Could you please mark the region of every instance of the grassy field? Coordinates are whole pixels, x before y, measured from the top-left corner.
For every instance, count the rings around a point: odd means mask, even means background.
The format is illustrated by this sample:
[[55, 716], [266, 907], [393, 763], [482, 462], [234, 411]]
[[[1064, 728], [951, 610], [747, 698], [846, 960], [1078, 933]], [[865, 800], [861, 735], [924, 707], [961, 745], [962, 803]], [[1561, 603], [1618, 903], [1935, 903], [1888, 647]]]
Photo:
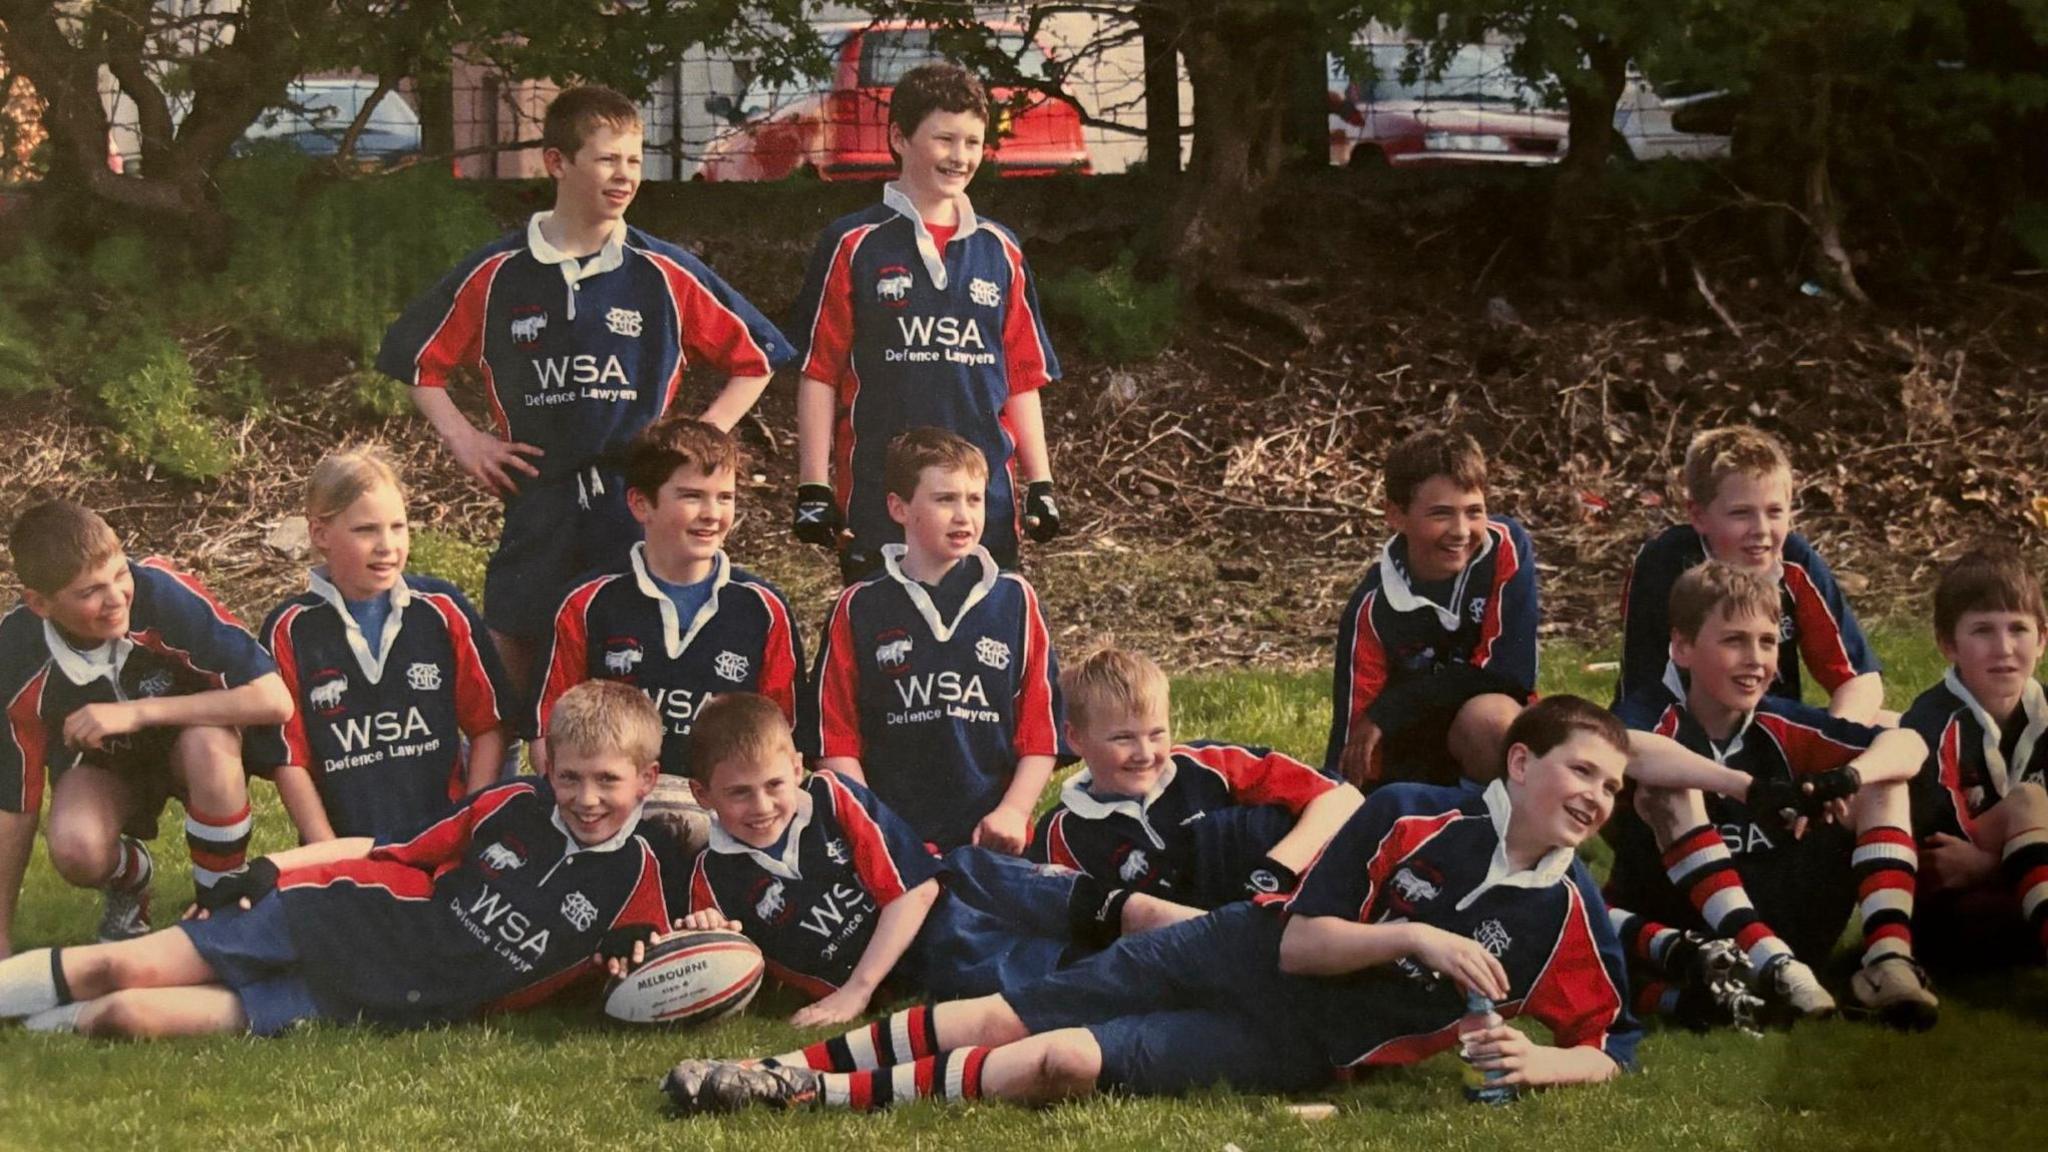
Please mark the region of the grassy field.
[[[999, 1105], [907, 1108], [885, 1116], [753, 1114], [719, 1121], [670, 1121], [661, 1114], [657, 1078], [683, 1055], [738, 1055], [785, 1049], [801, 1038], [779, 1019], [793, 1005], [764, 998], [748, 1016], [707, 1031], [674, 1034], [606, 1026], [587, 1003], [479, 1025], [399, 1035], [321, 1025], [270, 1042], [247, 1039], [124, 1044], [0, 1032], [0, 1149], [193, 1148], [583, 1149], [608, 1146], [842, 1152], [847, 1148], [982, 1149], [1297, 1148], [1914, 1149], [2037, 1147], [2048, 1118], [2048, 1084], [2038, 1061], [2048, 1041], [2048, 974], [2030, 972], [1944, 988], [1944, 1022], [1932, 1033], [1911, 1038], [1840, 1021], [1760, 1038], [1656, 1032], [1642, 1046], [1643, 1073], [1597, 1089], [1549, 1093], [1497, 1111], [1463, 1104], [1456, 1063], [1448, 1058], [1312, 1097], [1337, 1103], [1337, 1117], [1313, 1124], [1294, 1118], [1279, 1101], [1220, 1092], [1172, 1102], [1107, 1098], [1036, 1112]], [[1267, 743], [1310, 758], [1320, 755], [1328, 713], [1325, 674], [1237, 674], [1176, 681], [1176, 733]], [[38, 849], [17, 931], [24, 947], [81, 938], [92, 930], [96, 898], [58, 883]], [[1875, 639], [1893, 685], [1923, 686], [1939, 675], [1939, 660], [1921, 630], [1879, 629]], [[1547, 648], [1543, 688], [1606, 698], [1612, 676], [1585, 672], [1586, 652]], [[186, 887], [181, 840], [165, 827], [158, 892], [169, 898]], [[288, 846], [290, 831], [267, 789], [259, 798], [258, 850]], [[1902, 708], [1912, 691], [1895, 687], [1890, 704]]]

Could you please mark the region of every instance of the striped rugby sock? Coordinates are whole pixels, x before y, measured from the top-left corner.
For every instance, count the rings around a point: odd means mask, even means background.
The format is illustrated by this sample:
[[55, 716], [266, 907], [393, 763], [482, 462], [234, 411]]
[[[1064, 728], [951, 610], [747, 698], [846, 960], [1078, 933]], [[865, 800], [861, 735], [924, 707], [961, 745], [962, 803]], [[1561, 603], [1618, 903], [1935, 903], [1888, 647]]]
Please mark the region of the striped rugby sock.
[[939, 1049], [935, 1016], [931, 1005], [919, 1005], [895, 1013], [843, 1035], [764, 1060], [763, 1064], [803, 1068], [826, 1073], [854, 1073], [900, 1065], [938, 1055]]
[[1759, 917], [1747, 893], [1726, 844], [1713, 826], [1704, 824], [1676, 838], [1662, 856], [1669, 879], [1696, 907], [1712, 934], [1733, 939], [1742, 948], [1754, 970], [1761, 972], [1773, 957], [1792, 951]]
[[186, 809], [185, 832], [196, 888], [210, 888], [220, 877], [245, 865], [252, 823], [250, 808], [246, 803], [236, 813], [219, 815], [204, 813], [188, 805]]
[[153, 874], [153, 860], [145, 845], [137, 839], [124, 834], [117, 841], [117, 867], [105, 886], [109, 889], [132, 892], [144, 890], [150, 885]]
[[2044, 949], [2048, 951], [2048, 829], [2032, 829], [2017, 835], [2007, 842], [2002, 854], [2001, 869], [2019, 900], [2023, 916], [2036, 933]]
[[825, 1106], [868, 1112], [919, 1099], [970, 1100], [981, 1097], [981, 1069], [990, 1049], [985, 1047], [968, 1047], [886, 1068], [848, 1073], [826, 1073], [821, 1076], [820, 1090]]
[[1852, 869], [1857, 879], [1864, 941], [1863, 963], [1868, 964], [1892, 955], [1912, 957], [1911, 929], [1917, 873], [1917, 849], [1909, 832], [1899, 827], [1879, 826], [1859, 833], [1851, 857]]
[[1673, 956], [1673, 947], [1682, 941], [1679, 930], [1622, 908], [1609, 906], [1610, 921], [1629, 958], [1648, 965], [1658, 971], [1668, 974], [1674, 971], [1673, 965], [1676, 961], [1682, 966], [1683, 956]]

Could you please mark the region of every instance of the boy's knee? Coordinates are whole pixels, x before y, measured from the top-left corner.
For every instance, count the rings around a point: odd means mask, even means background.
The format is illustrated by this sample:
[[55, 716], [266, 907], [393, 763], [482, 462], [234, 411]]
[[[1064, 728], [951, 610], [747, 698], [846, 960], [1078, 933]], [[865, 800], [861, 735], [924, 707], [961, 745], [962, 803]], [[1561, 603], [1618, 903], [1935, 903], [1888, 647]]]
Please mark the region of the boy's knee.
[[1061, 1097], [1089, 1094], [1096, 1089], [1102, 1066], [1101, 1051], [1092, 1034], [1082, 1029], [1068, 1029], [1048, 1036], [1040, 1061], [1040, 1081], [1049, 1095]]
[[111, 878], [118, 864], [118, 838], [113, 830], [53, 820], [45, 834], [47, 850], [53, 867], [60, 877], [73, 886], [89, 888], [101, 887]]
[[1476, 780], [1489, 781], [1500, 776], [1504, 770], [1502, 759], [1506, 733], [1523, 706], [1507, 695], [1486, 692], [1467, 700], [1456, 713], [1448, 735], [1449, 750], [1467, 776]]
[[196, 778], [221, 779], [231, 775], [240, 776], [242, 772], [242, 750], [240, 734], [237, 729], [204, 725], [182, 728], [173, 742], [171, 753], [172, 769], [188, 783]]
[[940, 1043], [943, 1048], [967, 1046], [995, 1047], [1016, 1042], [1029, 1037], [1031, 1032], [1008, 1002], [998, 993], [970, 1000], [947, 1002], [934, 1008]]
[[1999, 807], [2006, 810], [2006, 825], [2011, 832], [2048, 827], [2048, 791], [2036, 782], [2029, 781], [2015, 785], [2000, 802]]

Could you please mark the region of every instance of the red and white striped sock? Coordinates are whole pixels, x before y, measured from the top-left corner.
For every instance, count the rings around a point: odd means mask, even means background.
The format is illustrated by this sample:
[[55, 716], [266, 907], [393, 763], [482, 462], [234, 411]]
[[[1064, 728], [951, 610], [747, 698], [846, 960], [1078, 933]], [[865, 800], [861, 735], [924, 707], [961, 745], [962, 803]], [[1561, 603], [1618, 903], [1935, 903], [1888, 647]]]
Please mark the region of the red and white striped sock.
[[985, 1047], [968, 1047], [885, 1068], [848, 1073], [827, 1073], [821, 1076], [820, 1089], [825, 1106], [867, 1112], [918, 1099], [971, 1100], [982, 1096], [981, 1071], [990, 1049]]
[[1753, 969], [1761, 972], [1772, 958], [1781, 954], [1790, 954], [1791, 950], [1759, 917], [1736, 868], [1731, 854], [1719, 833], [1712, 825], [1703, 825], [1676, 838], [1662, 858], [1670, 881], [1690, 900], [1714, 935], [1731, 938], [1743, 949]]
[[209, 888], [222, 876], [245, 865], [252, 823], [250, 810], [246, 803], [238, 812], [219, 815], [206, 813], [187, 805], [185, 824], [186, 839], [191, 858], [195, 886], [201, 889]]
[[891, 1067], [937, 1055], [940, 1051], [934, 1012], [930, 1005], [919, 1005], [896, 1013], [842, 1035], [764, 1060], [763, 1064], [802, 1068], [829, 1073], [851, 1073]]
[[1852, 855], [1852, 869], [1857, 879], [1864, 945], [1863, 963], [1868, 964], [1893, 955], [1912, 957], [1912, 924], [1917, 872], [1917, 849], [1909, 831], [1898, 827], [1880, 826], [1859, 833]]

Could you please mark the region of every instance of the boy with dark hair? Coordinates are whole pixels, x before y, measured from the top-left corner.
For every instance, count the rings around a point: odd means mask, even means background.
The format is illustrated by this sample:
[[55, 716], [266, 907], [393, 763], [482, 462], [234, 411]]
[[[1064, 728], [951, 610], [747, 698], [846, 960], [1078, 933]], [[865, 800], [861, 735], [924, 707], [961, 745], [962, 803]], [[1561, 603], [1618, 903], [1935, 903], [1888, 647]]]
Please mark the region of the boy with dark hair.
[[1533, 694], [1537, 673], [1536, 635], [1540, 612], [1532, 541], [1517, 520], [1489, 515], [1485, 454], [1471, 435], [1431, 428], [1405, 438], [1388, 453], [1385, 478], [1387, 520], [1393, 532], [1378, 561], [1354, 590], [1340, 620], [1336, 647], [1332, 722], [1323, 770], [1366, 788], [1385, 779], [1419, 778], [1447, 784], [1455, 772], [1484, 783], [1499, 772], [1506, 728]]
[[[729, 378], [702, 418], [728, 430], [749, 409], [790, 350], [775, 327], [688, 251], [625, 224], [623, 217], [641, 182], [642, 126], [637, 107], [615, 91], [588, 87], [566, 89], [549, 104], [543, 127], [544, 161], [556, 185], [554, 209], [534, 215], [525, 229], [478, 250], [411, 304], [386, 335], [376, 366], [411, 387], [413, 398], [464, 473], [506, 501], [504, 530], [487, 570], [484, 604], [487, 621], [519, 698], [530, 699], [538, 656], [561, 598], [578, 575], [617, 567], [636, 538], [613, 455], [670, 407], [690, 357], [710, 363]], [[492, 418], [492, 431], [478, 430], [458, 409], [445, 390], [457, 369], [480, 371]]]
[[[1619, 952], [1600, 896], [1573, 851], [1611, 813], [1627, 761], [1627, 737], [1611, 716], [1583, 700], [1558, 695], [1530, 707], [1512, 724], [1503, 774], [1484, 791], [1403, 784], [1377, 790], [1315, 861], [1291, 899], [1237, 903], [1181, 924], [1123, 939], [1096, 957], [999, 995], [912, 1009], [842, 1038], [751, 1065], [697, 1060], [679, 1063], [663, 1085], [676, 1109], [686, 1113], [733, 1110], [751, 1103], [872, 1109], [919, 1097], [992, 1098], [1041, 1103], [1112, 1089], [1170, 1095], [1226, 1081], [1242, 1091], [1294, 1091], [1316, 1087], [1351, 1069], [1415, 1063], [1452, 1047], [1508, 1088], [1603, 1081], [1631, 1065], [1639, 1030], [1626, 1011]], [[1487, 997], [1509, 1021], [1527, 1015], [1549, 1027], [1554, 1044], [1538, 1045], [1511, 1023], [1458, 1034], [1473, 995]]]
[[[227, 898], [212, 914], [124, 943], [34, 951], [0, 963], [0, 1019], [25, 1018], [29, 1029], [120, 1036], [168, 1036], [242, 1032], [271, 1037], [304, 1020], [360, 1021], [394, 1027], [417, 1027], [534, 1006], [604, 967], [622, 972], [669, 917], [664, 877], [678, 866], [634, 829], [655, 775], [661, 723], [643, 696], [620, 685], [585, 685], [563, 699], [550, 734], [556, 754], [545, 781], [528, 778], [483, 789], [410, 838], [381, 843], [362, 837], [329, 840], [261, 858], [220, 884]], [[573, 862], [573, 884], [546, 883]]]
[[1169, 683], [1156, 664], [1139, 654], [1108, 646], [1061, 671], [1061, 687], [1068, 715], [1067, 740], [1086, 763], [1062, 787], [1059, 804], [1040, 817], [1029, 855], [1035, 860], [1077, 869], [1108, 883], [1123, 885], [1196, 908], [1210, 909], [1241, 899], [1292, 891], [1308, 864], [1364, 800], [1357, 790], [1270, 749], [1206, 741], [1177, 744], [1169, 738]]
[[789, 327], [802, 355], [798, 397], [799, 481], [793, 528], [799, 540], [839, 549], [842, 573], [849, 584], [881, 567], [881, 546], [903, 539], [887, 510], [885, 485], [877, 484], [887, 446], [904, 430], [930, 425], [951, 430], [979, 448], [989, 465], [987, 549], [1003, 570], [1016, 567], [1019, 530], [1042, 542], [1060, 532], [1038, 389], [1060, 374], [1038, 308], [1034, 282], [1014, 233], [976, 214], [966, 195], [992, 124], [988, 97], [979, 80], [960, 66], [943, 62], [910, 69], [891, 93], [889, 140], [902, 168], [898, 180], [885, 185], [881, 204], [833, 222], [819, 239]]
[[1830, 568], [1806, 538], [1791, 530], [1794, 501], [1793, 473], [1784, 446], [1777, 438], [1749, 426], [1729, 426], [1700, 433], [1687, 448], [1683, 473], [1690, 522], [1668, 528], [1644, 544], [1632, 562], [1623, 587], [1624, 637], [1617, 701], [1653, 688], [1666, 676], [1671, 628], [1666, 613], [1672, 587], [1682, 572], [1712, 559], [1764, 574], [1780, 587], [1780, 645], [1768, 690], [1770, 696], [1796, 702], [1801, 699], [1801, 661], [1829, 695], [1828, 712], [1866, 725], [1881, 720], [1883, 697], [1881, 667]]
[[1826, 959], [1854, 911], [1862, 913], [1863, 964], [1849, 983], [1853, 1006], [1897, 1027], [1932, 1027], [1939, 1007], [1913, 957], [1912, 920], [1917, 859], [1910, 827], [1909, 785], [1926, 747], [1911, 731], [1866, 727], [1766, 693], [1778, 656], [1778, 586], [1766, 575], [1713, 560], [1681, 575], [1669, 597], [1671, 666], [1664, 683], [1631, 696], [1617, 711], [1631, 729], [1671, 739], [1693, 755], [1676, 776], [1639, 780], [1633, 813], [1626, 811], [1610, 833], [1616, 857], [1607, 892], [1614, 906], [1639, 916], [1625, 935], [1638, 963], [1665, 979], [1674, 975], [1666, 925], [1733, 939], [1743, 954], [1748, 981], [1766, 1001], [1799, 1018], [1832, 1015], [1836, 1003], [1802, 958]]
[[239, 729], [281, 723], [292, 715], [293, 703], [268, 654], [203, 585], [158, 556], [131, 562], [107, 522], [82, 504], [53, 499], [24, 511], [12, 529], [8, 549], [23, 586], [22, 603], [0, 620], [0, 705], [5, 711], [5, 738], [0, 740], [0, 955], [10, 951], [11, 919], [29, 858], [46, 780], [54, 784], [46, 839], [53, 867], [70, 884], [105, 891], [98, 935], [105, 941], [146, 934], [153, 860], [143, 841], [154, 838], [163, 806], [172, 794], [181, 798], [198, 901], [211, 907], [216, 881], [243, 865], [251, 824]]
[[1966, 554], [1943, 570], [1933, 599], [1936, 643], [1951, 665], [1941, 682], [1923, 692], [1906, 712], [1901, 726], [1922, 736], [1931, 751], [1915, 783], [1915, 817], [1926, 861], [1916, 934], [1931, 945], [1930, 965], [1948, 968], [2040, 963], [2048, 946], [2048, 762], [2048, 696], [2036, 676], [2048, 622], [2039, 580], [2014, 553], [1979, 549]]
[[823, 768], [870, 787], [926, 841], [944, 850], [971, 842], [1013, 856], [1026, 848], [1035, 807], [1059, 758], [1066, 755], [1056, 659], [1035, 589], [1019, 575], [1005, 571], [981, 544], [989, 470], [981, 452], [956, 434], [933, 428], [915, 428], [891, 441], [884, 469], [888, 514], [903, 529], [904, 543], [882, 546], [883, 571], [843, 591], [828, 618], [806, 711], [798, 726], [799, 746]]
[[687, 751], [694, 719], [715, 694], [738, 691], [760, 692], [781, 707], [785, 724], [793, 722], [802, 650], [785, 597], [770, 582], [734, 565], [721, 548], [735, 521], [737, 477], [744, 463], [736, 440], [716, 425], [673, 415], [646, 429], [625, 453], [624, 472], [627, 505], [646, 537], [631, 548], [627, 570], [593, 579], [570, 592], [558, 611], [535, 712], [535, 731], [545, 731], [556, 702], [575, 685], [591, 679], [621, 680], [647, 692], [665, 719], [667, 731], [661, 754], [662, 774], [649, 804], [648, 819], [676, 833], [687, 852], [702, 846], [707, 821], [687, 790]]
[[696, 860], [690, 885], [688, 927], [742, 931], [759, 945], [777, 978], [815, 999], [791, 1019], [799, 1027], [842, 1022], [860, 1016], [881, 985], [942, 997], [986, 994], [1049, 973], [1068, 959], [1126, 933], [1174, 922], [1197, 913], [1066, 869], [1043, 868], [968, 846], [937, 858], [891, 810], [860, 784], [823, 771], [804, 779], [784, 718], [775, 705], [756, 695], [734, 692], [707, 705], [689, 750], [691, 786], [702, 804], [716, 814], [707, 848]]

